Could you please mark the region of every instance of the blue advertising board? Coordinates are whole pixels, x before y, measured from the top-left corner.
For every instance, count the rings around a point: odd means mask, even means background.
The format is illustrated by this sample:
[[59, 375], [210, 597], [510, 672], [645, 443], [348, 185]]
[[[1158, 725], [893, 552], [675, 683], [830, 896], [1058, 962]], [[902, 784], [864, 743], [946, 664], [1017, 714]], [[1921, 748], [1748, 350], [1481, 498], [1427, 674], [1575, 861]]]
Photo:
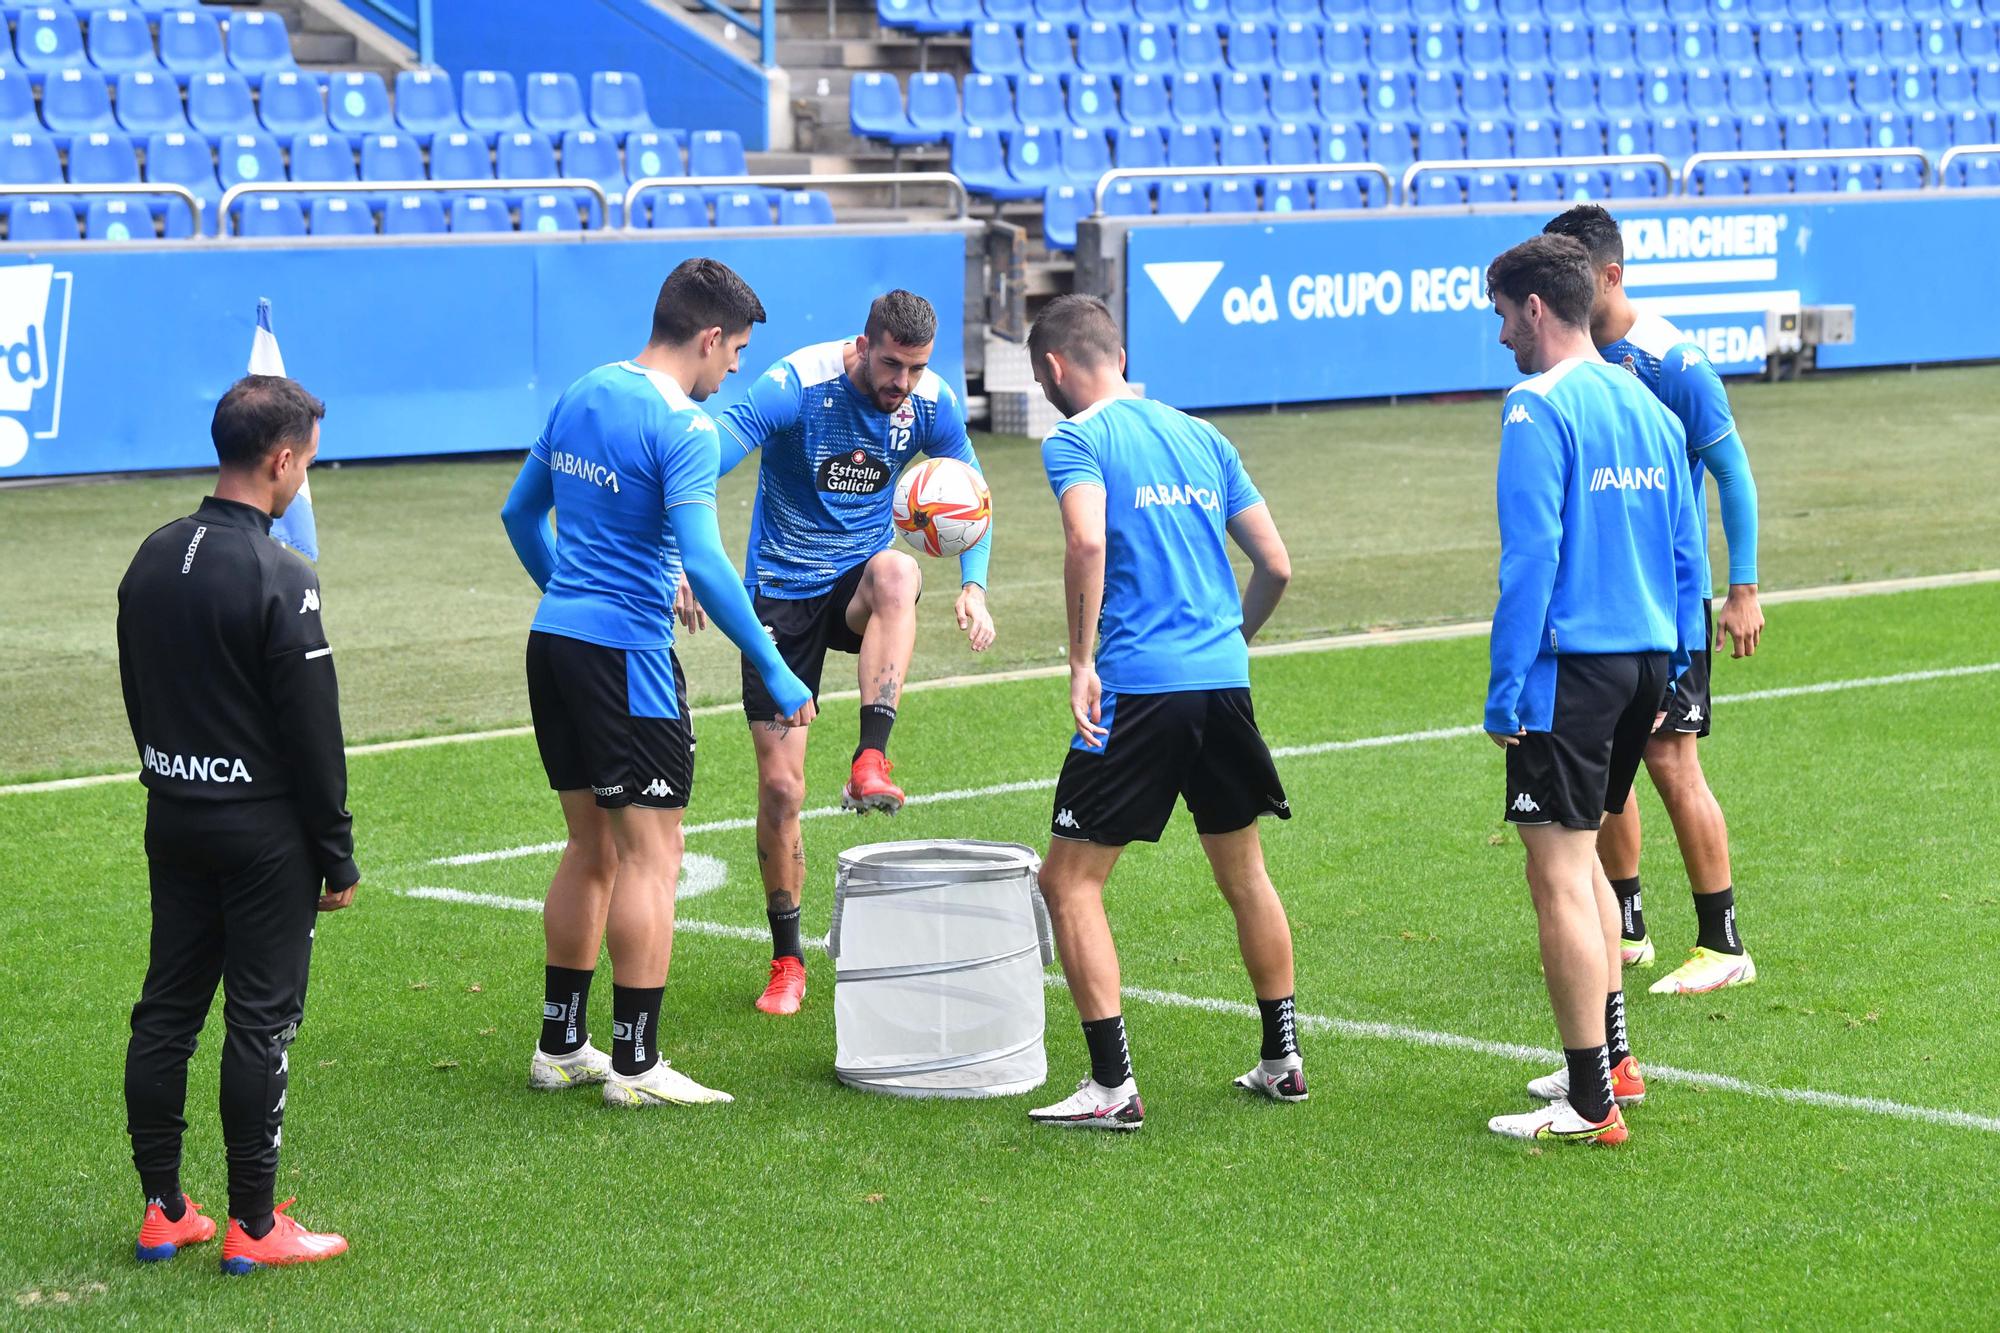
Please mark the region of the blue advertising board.
[[[1485, 213], [1411, 211], [1326, 215], [1250, 224], [1137, 225], [1126, 234], [1124, 314], [1131, 376], [1175, 406], [1207, 408], [1501, 388], [1519, 379], [1484, 292], [1484, 268], [1494, 256], [1539, 229], [1545, 213], [1514, 210]], [[1988, 255], [2000, 227], [2000, 195], [1950, 193], [1795, 203], [1781, 197], [1658, 205], [1635, 201], [1615, 206], [1627, 247], [1626, 282], [1636, 302], [1674, 322], [1728, 374], [1760, 371], [1765, 363], [1765, 313], [1827, 303], [1855, 306], [1855, 344], [1820, 349], [1822, 367], [1893, 365], [2000, 357], [2000, 263], [1951, 264], [1949, 281], [1918, 282], [1900, 256]]]
[[801, 346], [858, 333], [874, 295], [901, 285], [928, 297], [940, 312], [934, 369], [964, 393], [965, 241], [956, 231], [925, 233], [478, 243], [372, 244], [283, 248], [218, 246], [101, 250], [86, 247], [10, 252], [0, 262], [0, 478], [212, 466], [208, 429], [214, 403], [247, 366], [258, 297], [270, 297], [288, 371], [328, 403], [321, 458], [347, 460], [527, 448], [563, 387], [583, 371], [642, 350], [660, 281], [682, 258], [705, 254], [735, 267], [760, 295], [770, 321], [755, 330], [741, 369], [710, 405], [732, 403], [764, 367]]

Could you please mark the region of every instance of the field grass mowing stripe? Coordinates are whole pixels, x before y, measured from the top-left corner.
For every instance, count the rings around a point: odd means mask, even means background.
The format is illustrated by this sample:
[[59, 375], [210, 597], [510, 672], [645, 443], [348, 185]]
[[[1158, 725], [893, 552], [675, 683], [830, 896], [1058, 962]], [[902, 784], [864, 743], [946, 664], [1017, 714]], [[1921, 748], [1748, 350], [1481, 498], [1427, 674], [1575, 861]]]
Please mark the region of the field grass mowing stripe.
[[[1732, 1076], [1648, 1063], [1643, 1069], [1650, 1080], [1683, 1084], [1748, 1096], [1984, 1132], [2000, 1135], [2000, 1118], [1962, 1111], [1925, 1107], [1886, 1099], [1761, 1084]], [[1535, 1065], [1560, 1065], [1562, 1054], [1553, 1050], [1392, 1023], [1353, 1020], [1302, 1012], [1295, 1019], [1303, 1029], [1348, 1038], [1463, 1051]], [[1260, 1013], [1253, 1004], [1137, 986], [1123, 986], [1120, 994], [1132, 1002], [1253, 1019]], [[543, 904], [537, 900], [422, 886], [399, 891], [402, 897], [540, 914]], [[674, 927], [679, 931], [753, 943], [769, 942], [769, 930], [680, 918]], [[1062, 976], [1051, 973], [1044, 976], [1050, 989], [1067, 989]], [[806, 940], [806, 946], [823, 952], [827, 941], [823, 937]]]
[[[1250, 655], [1257, 658], [1287, 656], [1357, 648], [1473, 637], [1490, 632], [1490, 621], [1471, 621], [1347, 634], [1251, 646]], [[1762, 603], [1772, 605], [1900, 593], [2000, 582], [2000, 568], [1774, 591], [1761, 596]], [[348, 746], [346, 754], [357, 756], [532, 736], [531, 726], [512, 727], [417, 737]], [[904, 694], [1061, 677], [1068, 671], [1065, 665], [934, 678], [906, 683]], [[138, 780], [138, 770], [121, 771], [0, 786], [0, 796], [62, 791]], [[725, 703], [694, 708], [692, 716], [718, 716], [738, 712], [739, 704]], [[823, 692], [821, 703], [857, 700], [858, 690]]]
[[[1772, 688], [1715, 697], [1717, 705], [1756, 702], [2000, 673], [2000, 662], [1996, 662]], [[1420, 742], [1478, 736], [1483, 730], [1476, 724], [1272, 748], [1274, 758], [1294, 758]], [[912, 805], [970, 800], [1015, 793], [1054, 789], [1056, 778], [1041, 778], [910, 796], [906, 804]], [[566, 844], [561, 840], [482, 852], [461, 854], [433, 859], [429, 865], [466, 866], [559, 852]], [[735, 818], [690, 825], [683, 830], [686, 835], [754, 828], [755, 818]], [[839, 805], [803, 810], [800, 819], [821, 819], [849, 813]]]

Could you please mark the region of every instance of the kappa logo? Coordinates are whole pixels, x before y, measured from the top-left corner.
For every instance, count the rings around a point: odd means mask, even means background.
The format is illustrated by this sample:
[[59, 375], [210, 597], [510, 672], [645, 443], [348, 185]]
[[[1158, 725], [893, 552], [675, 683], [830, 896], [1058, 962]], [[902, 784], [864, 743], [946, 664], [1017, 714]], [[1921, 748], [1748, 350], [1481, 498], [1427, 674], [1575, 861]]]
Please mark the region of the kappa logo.
[[1681, 369], [1684, 371], [1700, 363], [1703, 359], [1702, 354], [1699, 350], [1693, 347], [1687, 347], [1682, 354]]
[[73, 274], [56, 272], [52, 264], [22, 264], [0, 268], [0, 377], [0, 471], [18, 465], [26, 457], [31, 441], [56, 439], [59, 434]]
[[1505, 424], [1511, 425], [1516, 424], [1532, 423], [1532, 419], [1524, 403], [1516, 402], [1506, 416]]
[[299, 614], [304, 614], [308, 612], [318, 612], [321, 608], [319, 590], [314, 588], [307, 588], [304, 593], [302, 603], [299, 609]]
[[1540, 807], [1526, 792], [1518, 794], [1510, 809], [1517, 813], [1540, 813]]
[[1080, 828], [1080, 824], [1069, 808], [1065, 807], [1059, 811], [1053, 822], [1057, 827], [1074, 830]]
[[593, 786], [593, 791], [596, 796], [607, 798], [619, 796], [624, 793], [625, 789], [623, 784], [608, 786]]
[[1686, 716], [1688, 722], [1693, 723], [1700, 723], [1703, 719], [1703, 710], [1699, 704], [1689, 706]]
[[641, 794], [649, 797], [658, 798], [670, 797], [674, 795], [673, 789], [662, 778], [656, 778], [643, 789]]

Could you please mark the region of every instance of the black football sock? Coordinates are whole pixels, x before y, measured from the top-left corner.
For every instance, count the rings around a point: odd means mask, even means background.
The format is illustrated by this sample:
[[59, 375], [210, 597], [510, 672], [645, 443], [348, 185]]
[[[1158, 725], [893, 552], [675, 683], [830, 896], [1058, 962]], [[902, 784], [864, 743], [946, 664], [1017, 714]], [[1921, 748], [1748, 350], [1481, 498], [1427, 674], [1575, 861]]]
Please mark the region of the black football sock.
[[1599, 1046], [1579, 1049], [1565, 1048], [1564, 1053], [1570, 1078], [1569, 1104], [1586, 1121], [1599, 1124], [1609, 1116], [1612, 1104], [1612, 1089], [1607, 1046]]
[[243, 1230], [254, 1239], [261, 1239], [268, 1235], [275, 1225], [274, 1213], [265, 1212], [259, 1215], [248, 1217], [239, 1217], [235, 1219]]
[[1280, 1060], [1299, 1053], [1296, 1035], [1294, 996], [1273, 1000], [1257, 999], [1262, 1025], [1261, 1058], [1266, 1061]]
[[658, 1062], [657, 1029], [661, 1011], [664, 987], [638, 988], [617, 985], [614, 978], [613, 991], [614, 1012], [612, 1064], [617, 1075], [635, 1077], [646, 1072]]
[[1086, 1021], [1082, 1024], [1090, 1055], [1092, 1078], [1103, 1087], [1116, 1088], [1132, 1077], [1132, 1072], [1122, 1013], [1098, 1020]]
[[1632, 1054], [1628, 1037], [1624, 992], [1620, 989], [1609, 994], [1606, 1004], [1606, 1028], [1609, 1065], [1615, 1067]]
[[873, 749], [886, 755], [886, 749], [897, 714], [896, 708], [873, 704], [861, 706], [860, 715], [859, 743], [853, 756], [858, 759], [863, 751]]
[[1611, 879], [1610, 883], [1618, 902], [1621, 919], [1621, 937], [1626, 940], [1637, 941], [1645, 938], [1646, 932], [1643, 916], [1640, 878], [1636, 875], [1627, 879]]
[[588, 1036], [586, 1008], [593, 970], [551, 966], [545, 966], [545, 998], [539, 1049], [551, 1055], [567, 1055], [581, 1048]]
[[1716, 893], [1693, 895], [1698, 919], [1698, 946], [1717, 952], [1740, 956], [1745, 952], [1736, 929], [1733, 886]]
[[801, 908], [796, 905], [784, 911], [766, 910], [773, 941], [772, 954], [774, 959], [790, 957], [803, 961], [800, 926]]
[[180, 1221], [185, 1211], [185, 1199], [176, 1173], [156, 1175], [150, 1173], [141, 1176], [141, 1184], [148, 1203], [158, 1203], [169, 1221]]

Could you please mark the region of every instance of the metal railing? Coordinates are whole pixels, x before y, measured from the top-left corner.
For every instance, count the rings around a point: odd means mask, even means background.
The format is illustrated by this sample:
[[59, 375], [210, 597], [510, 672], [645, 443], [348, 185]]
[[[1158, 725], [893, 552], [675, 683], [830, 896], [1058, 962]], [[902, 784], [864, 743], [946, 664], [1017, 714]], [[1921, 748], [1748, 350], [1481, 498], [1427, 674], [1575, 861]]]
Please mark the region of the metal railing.
[[152, 197], [161, 196], [173, 198], [187, 206], [191, 220], [191, 239], [203, 236], [204, 206], [200, 198], [185, 186], [167, 182], [155, 182], [143, 184], [70, 184], [64, 183], [0, 185], [0, 198], [17, 197]]
[[717, 0], [697, 0], [701, 8], [722, 18], [730, 24], [758, 39], [760, 67], [768, 70], [776, 65], [776, 32], [774, 0], [759, 0], [759, 21], [753, 24], [732, 6]]
[[1265, 179], [1316, 176], [1362, 175], [1379, 178], [1387, 192], [1393, 196], [1396, 186], [1389, 172], [1376, 163], [1351, 163], [1347, 164], [1302, 164], [1294, 165], [1163, 167], [1124, 167], [1111, 169], [1098, 177], [1093, 193], [1092, 216], [1103, 216], [1103, 199], [1110, 186], [1122, 181], [1227, 178]]
[[1402, 199], [1406, 205], [1410, 202], [1415, 180], [1425, 174], [1465, 174], [1489, 171], [1508, 171], [1546, 169], [1569, 170], [1592, 170], [1631, 166], [1658, 167], [1664, 174], [1664, 188], [1659, 198], [1675, 194], [1680, 175], [1667, 157], [1657, 154], [1626, 154], [1603, 156], [1564, 156], [1504, 159], [1429, 160], [1414, 163], [1403, 172], [1401, 180]]
[[[433, 17], [433, 0], [414, 0], [414, 13], [408, 13], [384, 0], [357, 0], [359, 5], [378, 16], [396, 29], [395, 34], [416, 51], [421, 66], [434, 67], [435, 24]], [[771, 0], [765, 0], [768, 9]]]
[[1919, 188], [1928, 184], [1930, 177], [1930, 162], [1923, 150], [1912, 147], [1813, 149], [1753, 151], [1697, 152], [1683, 162], [1680, 194], [1685, 195], [1697, 167], [1714, 164], [1738, 164], [1782, 162], [1879, 160], [1884, 159], [1913, 160], [1919, 164]]
[[229, 188], [222, 195], [216, 210], [218, 238], [230, 238], [229, 219], [232, 206], [251, 195], [328, 195], [357, 196], [435, 193], [466, 193], [490, 195], [548, 193], [585, 193], [594, 197], [602, 220], [599, 230], [610, 228], [610, 203], [607, 193], [599, 182], [586, 178], [526, 178], [518, 179], [369, 181], [365, 182], [243, 182]]
[[1934, 186], [1943, 189], [1947, 170], [1954, 162], [1964, 157], [1983, 155], [1993, 155], [2000, 156], [2000, 144], [1956, 145], [1942, 153], [1936, 165], [1933, 180]]
[[965, 184], [955, 175], [945, 172], [885, 172], [842, 174], [798, 174], [743, 176], [646, 177], [630, 183], [624, 196], [625, 212], [624, 230], [641, 230], [634, 221], [635, 203], [645, 193], [662, 190], [687, 189], [702, 191], [760, 190], [769, 187], [825, 190], [836, 187], [884, 185], [899, 188], [909, 185], [931, 185], [946, 189], [955, 199], [959, 221], [968, 217], [969, 195]]

